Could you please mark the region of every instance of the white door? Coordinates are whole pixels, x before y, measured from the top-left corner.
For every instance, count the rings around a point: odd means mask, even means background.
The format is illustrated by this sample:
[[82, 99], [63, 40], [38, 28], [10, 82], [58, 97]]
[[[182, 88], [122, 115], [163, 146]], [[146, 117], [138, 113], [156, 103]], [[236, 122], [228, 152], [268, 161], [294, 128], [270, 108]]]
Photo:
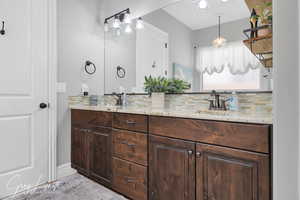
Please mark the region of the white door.
[[47, 0], [0, 0], [0, 21], [5, 21], [5, 35], [0, 35], [0, 198], [43, 183], [47, 182], [48, 178], [48, 110], [39, 108], [41, 102], [48, 102], [48, 97], [47, 41]]
[[[137, 40], [136, 44], [137, 48], [136, 53], [136, 87], [142, 90], [144, 85], [144, 76], [161, 77], [168, 77], [169, 59], [168, 37], [168, 33], [167, 33], [148, 23], [144, 22], [145, 26], [144, 29], [137, 30]], [[143, 90], [139, 92], [144, 92]]]

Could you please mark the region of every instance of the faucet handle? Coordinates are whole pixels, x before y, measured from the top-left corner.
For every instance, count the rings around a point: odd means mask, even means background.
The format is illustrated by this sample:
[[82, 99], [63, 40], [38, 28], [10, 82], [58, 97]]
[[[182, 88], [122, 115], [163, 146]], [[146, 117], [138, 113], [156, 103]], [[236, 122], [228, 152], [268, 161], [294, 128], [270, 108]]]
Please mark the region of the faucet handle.
[[221, 102], [221, 110], [227, 111], [228, 110], [226, 104], [226, 102], [230, 100], [231, 99], [222, 99]]

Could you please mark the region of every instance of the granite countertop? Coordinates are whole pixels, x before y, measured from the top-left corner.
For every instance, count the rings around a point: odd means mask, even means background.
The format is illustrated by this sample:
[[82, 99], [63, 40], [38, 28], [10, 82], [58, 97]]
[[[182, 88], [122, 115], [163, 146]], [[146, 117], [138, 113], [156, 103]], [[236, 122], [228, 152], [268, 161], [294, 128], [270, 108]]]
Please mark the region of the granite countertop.
[[212, 111], [206, 110], [200, 111], [174, 110], [164, 109], [140, 108], [128, 107], [122, 108], [124, 107], [110, 106], [91, 106], [79, 104], [69, 105], [69, 109], [89, 110], [96, 111], [117, 112], [122, 113], [141, 114], [158, 116], [175, 117], [188, 118], [193, 119], [214, 120], [218, 121], [241, 122], [245, 123], [268, 124], [272, 124], [272, 114], [251, 113], [247, 113], [228, 111]]

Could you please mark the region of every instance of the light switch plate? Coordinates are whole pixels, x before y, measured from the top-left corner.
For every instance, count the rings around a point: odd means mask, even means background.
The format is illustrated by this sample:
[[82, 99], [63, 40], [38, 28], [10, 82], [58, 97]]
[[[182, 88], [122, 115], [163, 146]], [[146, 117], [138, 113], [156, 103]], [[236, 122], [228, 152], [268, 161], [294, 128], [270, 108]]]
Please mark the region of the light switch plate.
[[65, 93], [66, 91], [66, 83], [64, 82], [58, 82], [57, 85], [57, 93]]

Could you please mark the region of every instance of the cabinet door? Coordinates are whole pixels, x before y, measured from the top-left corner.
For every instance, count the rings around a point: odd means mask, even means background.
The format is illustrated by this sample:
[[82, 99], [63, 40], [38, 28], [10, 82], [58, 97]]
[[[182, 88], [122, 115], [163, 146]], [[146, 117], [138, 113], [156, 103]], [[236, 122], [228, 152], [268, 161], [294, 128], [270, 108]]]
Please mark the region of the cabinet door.
[[111, 164], [112, 160], [111, 147], [111, 135], [112, 129], [110, 128], [102, 128], [98, 127], [97, 129], [93, 129], [90, 134], [89, 144], [90, 153], [90, 157], [89, 161], [90, 165], [90, 177], [103, 184], [107, 186], [111, 186]]
[[86, 129], [76, 128], [78, 127], [72, 127], [71, 140], [71, 159], [72, 167], [78, 170], [78, 172], [85, 174], [87, 174], [88, 170], [88, 161], [87, 156], [88, 158], [87, 137], [87, 133]]
[[196, 154], [197, 162], [196, 166], [197, 178], [196, 192], [197, 200], [270, 200], [270, 190], [269, 157], [266, 155], [227, 148], [201, 144], [197, 144], [197, 152]]
[[195, 144], [191, 142], [160, 137], [154, 136], [150, 136], [149, 155], [149, 180], [150, 200], [195, 200], [195, 154], [194, 156], [195, 148]]

